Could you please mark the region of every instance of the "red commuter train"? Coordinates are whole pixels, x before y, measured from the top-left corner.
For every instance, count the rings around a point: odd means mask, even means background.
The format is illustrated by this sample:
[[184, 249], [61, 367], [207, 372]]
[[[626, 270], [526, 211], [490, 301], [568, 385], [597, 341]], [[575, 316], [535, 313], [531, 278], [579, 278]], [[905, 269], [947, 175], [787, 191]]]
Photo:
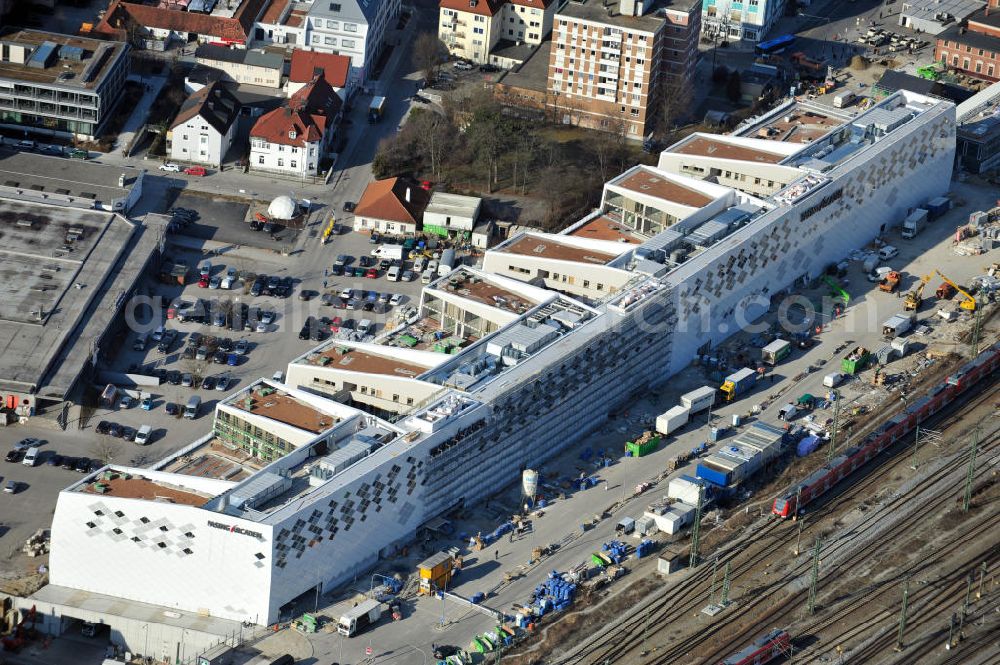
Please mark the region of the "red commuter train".
[[775, 499], [772, 512], [784, 518], [790, 517], [807, 504], [823, 494], [851, 473], [907, 434], [923, 421], [940, 410], [981, 380], [991, 375], [1000, 365], [1000, 341], [983, 351], [974, 359], [966, 363], [942, 383], [936, 385], [922, 397], [906, 405], [903, 411], [866, 436], [857, 446], [847, 448], [840, 455], [799, 483], [792, 486]]
[[781, 656], [790, 654], [791, 648], [791, 639], [789, 634], [786, 630], [776, 629], [754, 641], [751, 645], [719, 662], [718, 665], [763, 665]]

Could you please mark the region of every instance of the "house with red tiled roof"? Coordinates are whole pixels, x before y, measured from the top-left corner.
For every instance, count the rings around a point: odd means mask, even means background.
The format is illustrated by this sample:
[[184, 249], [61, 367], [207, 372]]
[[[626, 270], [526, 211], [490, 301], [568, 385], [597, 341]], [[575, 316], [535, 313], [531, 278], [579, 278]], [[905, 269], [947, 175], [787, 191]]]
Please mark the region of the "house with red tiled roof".
[[479, 64], [491, 64], [503, 67], [513, 67], [524, 62], [551, 31], [558, 3], [553, 0], [440, 0], [438, 35], [453, 56], [463, 58]]
[[351, 58], [344, 55], [296, 49], [292, 51], [289, 74], [285, 88], [286, 93], [290, 96], [314, 79], [317, 75], [322, 74], [325, 80], [336, 90], [343, 100], [346, 96], [346, 90], [349, 84], [351, 65]]
[[424, 211], [428, 204], [430, 193], [418, 185], [403, 178], [395, 177], [371, 182], [366, 188], [354, 211], [354, 230], [361, 232], [374, 232], [394, 234], [414, 234], [421, 228]]
[[322, 160], [327, 154], [341, 119], [343, 102], [326, 80], [321, 75], [316, 77], [307, 85], [290, 97], [286, 105], [268, 112], [257, 120], [250, 132], [250, 169], [257, 171], [285, 174], [296, 177], [315, 176], [319, 174]]
[[241, 0], [230, 16], [210, 14], [192, 11], [182, 11], [175, 7], [169, 8], [165, 4], [155, 6], [121, 0], [112, 0], [101, 20], [92, 29], [93, 33], [115, 39], [135, 42], [137, 36], [145, 40], [147, 47], [152, 47], [154, 42], [169, 42], [173, 40], [185, 42], [196, 40], [200, 43], [217, 42], [229, 45], [246, 46], [250, 40], [254, 24], [268, 4], [270, 0]]

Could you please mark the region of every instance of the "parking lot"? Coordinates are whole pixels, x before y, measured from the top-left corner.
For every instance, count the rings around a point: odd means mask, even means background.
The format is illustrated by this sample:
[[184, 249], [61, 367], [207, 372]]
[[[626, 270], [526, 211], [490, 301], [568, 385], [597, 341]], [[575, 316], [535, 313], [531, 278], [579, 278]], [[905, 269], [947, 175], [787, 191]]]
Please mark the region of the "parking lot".
[[196, 213], [194, 221], [179, 230], [184, 235], [201, 240], [248, 246], [276, 251], [280, 251], [294, 245], [298, 237], [299, 231], [281, 226], [272, 235], [261, 231], [252, 231], [246, 220], [251, 205], [250, 201], [221, 196], [214, 196], [189, 190], [183, 191], [171, 188], [166, 194], [165, 209], [182, 208]]

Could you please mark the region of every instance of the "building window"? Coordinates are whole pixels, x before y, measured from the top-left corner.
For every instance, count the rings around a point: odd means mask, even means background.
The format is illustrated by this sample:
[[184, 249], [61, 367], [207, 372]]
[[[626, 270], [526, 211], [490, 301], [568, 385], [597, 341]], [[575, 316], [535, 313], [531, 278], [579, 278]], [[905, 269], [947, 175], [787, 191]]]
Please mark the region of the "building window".
[[333, 12], [340, 12], [341, 10], [341, 5], [338, 3], [330, 3], [329, 6], [329, 10]]
[[201, 135], [200, 138], [200, 143], [203, 144], [207, 144], [208, 142], [208, 137], [205, 135]]
[[400, 396], [398, 394], [394, 394], [392, 398], [392, 401], [395, 402], [399, 402], [399, 398]]
[[320, 36], [314, 33], [312, 37], [312, 41], [315, 45], [316, 44], [320, 42]]
[[297, 163], [295, 160], [291, 160], [290, 162], [290, 166], [291, 168], [295, 168], [297, 167]]
[[356, 42], [352, 39], [341, 39], [341, 46], [344, 48], [355, 48]]
[[327, 28], [332, 29], [339, 29], [339, 22], [334, 20], [327, 20]]
[[262, 155], [260, 155], [258, 159], [259, 159], [259, 164], [262, 165], [265, 163], [265, 157]]
[[346, 32], [357, 33], [357, 25], [352, 23], [344, 23], [343, 30]]

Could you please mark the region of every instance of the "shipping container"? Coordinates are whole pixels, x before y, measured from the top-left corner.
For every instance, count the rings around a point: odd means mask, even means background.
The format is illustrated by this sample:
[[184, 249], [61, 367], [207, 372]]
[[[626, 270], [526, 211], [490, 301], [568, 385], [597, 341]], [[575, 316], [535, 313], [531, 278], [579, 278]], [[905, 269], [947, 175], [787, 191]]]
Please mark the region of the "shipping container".
[[667, 435], [675, 431], [687, 423], [690, 415], [690, 409], [685, 406], [675, 406], [656, 418], [656, 431], [664, 435]]
[[935, 219], [939, 217], [949, 210], [951, 206], [951, 201], [946, 197], [937, 197], [930, 200], [925, 206], [929, 213], [931, 219]]
[[761, 352], [763, 362], [771, 365], [775, 365], [791, 353], [792, 346], [790, 342], [782, 339], [777, 339], [772, 342], [763, 348]]
[[681, 405], [688, 408], [691, 415], [700, 412], [713, 406], [717, 391], [713, 388], [709, 386], [705, 386], [689, 392], [680, 397]]
[[697, 465], [696, 470], [698, 477], [703, 479], [708, 482], [719, 487], [727, 487], [729, 483], [731, 471], [726, 469], [720, 469], [715, 467], [711, 461], [714, 458], [710, 457]]
[[720, 389], [726, 401], [731, 401], [737, 397], [749, 391], [755, 383], [757, 378], [757, 373], [754, 369], [748, 368], [744, 368], [726, 377], [725, 381]]
[[668, 485], [668, 497], [689, 504], [697, 504], [699, 492], [699, 488], [702, 488], [702, 493], [703, 501], [708, 500], [708, 492], [704, 490], [706, 484], [704, 480], [700, 478], [683, 475], [677, 478], [671, 479]]
[[670, 535], [676, 534], [693, 521], [694, 514], [696, 510], [695, 506], [679, 503], [673, 506], [669, 511], [662, 515], [652, 516], [658, 529]]
[[883, 323], [883, 336], [889, 338], [897, 337], [908, 331], [912, 325], [913, 317], [907, 314], [897, 314], [892, 317]]

